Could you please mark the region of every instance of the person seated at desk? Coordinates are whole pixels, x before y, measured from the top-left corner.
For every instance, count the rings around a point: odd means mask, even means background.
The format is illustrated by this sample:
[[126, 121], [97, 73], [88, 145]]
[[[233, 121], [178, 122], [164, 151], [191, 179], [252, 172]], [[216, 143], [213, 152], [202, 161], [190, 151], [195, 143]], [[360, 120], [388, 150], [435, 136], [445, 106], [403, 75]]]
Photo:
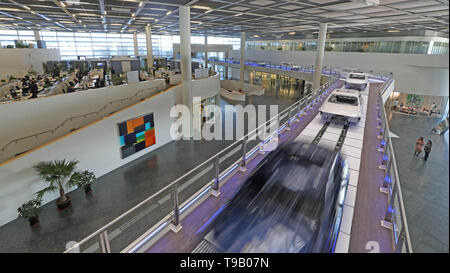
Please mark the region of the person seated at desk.
[[73, 82], [69, 82], [69, 86], [67, 92], [68, 93], [70, 93], [75, 92], [74, 85], [74, 83]]
[[16, 88], [11, 88], [10, 91], [11, 96], [14, 100], [17, 99], [18, 99], [17, 93], [15, 89]]
[[35, 81], [33, 80], [31, 80], [30, 87], [29, 86], [30, 91], [32, 94], [33, 95], [29, 98], [37, 98], [38, 91], [38, 87]]

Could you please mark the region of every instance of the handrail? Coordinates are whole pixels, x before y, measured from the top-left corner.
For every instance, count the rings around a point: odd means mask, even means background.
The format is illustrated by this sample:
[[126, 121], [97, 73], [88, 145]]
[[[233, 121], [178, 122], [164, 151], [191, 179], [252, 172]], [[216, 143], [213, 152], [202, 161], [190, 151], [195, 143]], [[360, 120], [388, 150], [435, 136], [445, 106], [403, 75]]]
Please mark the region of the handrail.
[[[389, 79], [381, 86], [379, 94], [380, 106], [379, 108], [382, 115], [382, 120], [384, 127], [384, 135], [386, 138], [387, 145], [391, 155], [388, 160], [392, 161], [386, 164], [391, 167], [392, 167], [395, 180], [395, 184], [396, 190], [393, 195], [398, 197], [398, 201], [400, 208], [400, 214], [402, 225], [404, 229], [404, 234], [406, 238], [406, 244], [408, 252], [411, 253], [413, 252], [406, 215], [406, 211], [405, 211], [400, 182], [396, 161], [395, 154], [391, 139], [388, 122], [385, 109], [384, 104], [382, 100], [382, 95], [387, 88], [391, 85], [393, 81], [391, 77], [387, 78]], [[387, 211], [386, 215], [390, 215], [392, 213], [390, 209], [394, 204], [392, 197], [389, 202]], [[386, 170], [386, 175], [389, 175], [390, 171], [389, 166]], [[401, 247], [399, 249], [395, 249], [395, 251], [400, 251], [402, 246], [397, 246], [396, 244], [395, 248]], [[392, 182], [388, 186], [392, 188]], [[402, 236], [402, 231], [400, 231], [400, 236]], [[390, 190], [386, 190], [385, 192], [390, 192]], [[396, 231], [394, 228], [393, 230], [394, 234]], [[386, 151], [386, 149], [383, 150]]]
[[131, 100], [136, 97], [137, 97], [139, 93], [146, 91], [153, 91], [159, 88], [155, 87], [150, 87], [152, 88], [141, 89], [138, 91], [132, 96], [110, 101], [107, 103], [97, 111], [94, 111], [83, 114], [82, 115], [72, 116], [66, 119], [55, 127], [55, 128], [30, 135], [14, 139], [10, 141], [1, 148], [1, 151], [5, 151], [6, 148], [10, 145], [15, 142], [16, 143], [25, 139], [26, 139], [34, 137], [48, 133], [53, 133], [59, 128], [64, 126], [66, 122], [71, 121], [74, 119], [82, 117], [86, 117], [93, 114], [97, 114], [99, 113], [109, 105], [111, 105], [114, 103], [118, 102], [122, 102], [126, 100]]
[[228, 146], [215, 154], [206, 160], [202, 163], [181, 176], [150, 196], [122, 214], [107, 224], [83, 239], [75, 245], [63, 252], [68, 253], [74, 249], [78, 246], [86, 242], [95, 236], [101, 233], [117, 222], [119, 221], [149, 201], [157, 196], [161, 193], [175, 186], [179, 182], [186, 177], [198, 170], [202, 168], [204, 165], [220, 155], [224, 152], [228, 150], [232, 147], [259, 130], [266, 129], [267, 124], [270, 124], [273, 120], [277, 119], [283, 115], [288, 111], [297, 106], [301, 103], [302, 104], [312, 98], [313, 96], [318, 94], [323, 88], [327, 88], [333, 83], [339, 80], [339, 75], [335, 75], [335, 76], [323, 85], [299, 100], [295, 102], [290, 106], [256, 128]]

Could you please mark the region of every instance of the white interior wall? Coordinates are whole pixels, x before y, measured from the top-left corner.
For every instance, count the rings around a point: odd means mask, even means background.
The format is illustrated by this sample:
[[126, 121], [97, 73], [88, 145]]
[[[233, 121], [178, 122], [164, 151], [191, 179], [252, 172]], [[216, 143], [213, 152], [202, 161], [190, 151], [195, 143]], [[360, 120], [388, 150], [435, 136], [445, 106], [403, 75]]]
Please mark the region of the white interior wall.
[[[405, 54], [397, 53], [340, 52], [325, 52], [324, 59], [324, 65], [328, 67], [354, 67], [363, 70], [394, 72], [395, 86], [396, 92], [403, 92], [423, 95], [444, 96], [448, 96], [449, 88], [449, 60], [448, 55]], [[247, 50], [245, 54], [248, 61], [263, 61], [275, 64], [282, 62], [293, 62], [299, 65], [314, 65], [316, 52], [312, 51], [279, 51]], [[235, 59], [240, 59], [240, 51], [234, 50], [230, 53], [229, 57]]]
[[[164, 78], [155, 80], [117, 86], [110, 86], [102, 88], [63, 94], [4, 104], [0, 106], [0, 124], [2, 124], [2, 128], [9, 128], [6, 130], [0, 130], [0, 162], [8, 159], [19, 153], [29, 150], [66, 134], [73, 129], [76, 129], [100, 119], [113, 112], [124, 108], [152, 95], [165, 89], [166, 86]], [[60, 127], [56, 130], [37, 137], [28, 138], [19, 142], [16, 144], [12, 143], [5, 147], [11, 141], [19, 138], [54, 129], [65, 121], [64, 126]], [[98, 112], [94, 114], [84, 115], [94, 112]], [[118, 101], [125, 98], [127, 100]]]
[[[23, 155], [13, 160], [0, 165], [0, 226], [15, 219], [17, 215], [16, 209], [22, 204], [32, 198], [34, 193], [44, 188], [46, 184], [42, 182], [33, 169], [34, 165], [43, 160], [66, 159], [74, 159], [79, 161], [78, 170], [92, 170], [97, 177], [101, 176], [135, 159], [172, 141], [170, 134], [170, 127], [174, 121], [169, 117], [171, 107], [176, 104], [176, 94], [182, 92], [182, 87], [179, 85], [118, 112], [86, 127]], [[153, 112], [155, 121], [156, 144], [124, 159], [121, 159], [119, 137], [117, 123], [152, 112]], [[216, 76], [196, 81], [196, 87], [199, 94], [218, 94], [220, 87], [220, 79]], [[58, 193], [44, 195], [43, 204], [47, 203], [57, 198]]]
[[16, 48], [10, 49], [4, 48], [0, 48], [0, 80], [3, 79], [7, 80], [9, 76], [13, 76], [17, 78], [22, 77], [27, 74], [29, 70], [33, 70], [39, 73], [44, 73], [43, 63], [50, 61], [60, 61], [61, 59], [60, 53], [59, 49], [50, 49], [28, 48]]

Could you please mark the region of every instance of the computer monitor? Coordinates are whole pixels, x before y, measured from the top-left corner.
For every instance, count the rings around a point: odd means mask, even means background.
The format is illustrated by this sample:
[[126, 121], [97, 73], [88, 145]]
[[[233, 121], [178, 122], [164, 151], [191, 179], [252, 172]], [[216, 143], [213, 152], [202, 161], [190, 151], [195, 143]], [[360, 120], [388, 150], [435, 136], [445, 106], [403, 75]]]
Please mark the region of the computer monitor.
[[103, 64], [104, 63], [101, 62], [97, 63], [97, 66], [103, 66]]

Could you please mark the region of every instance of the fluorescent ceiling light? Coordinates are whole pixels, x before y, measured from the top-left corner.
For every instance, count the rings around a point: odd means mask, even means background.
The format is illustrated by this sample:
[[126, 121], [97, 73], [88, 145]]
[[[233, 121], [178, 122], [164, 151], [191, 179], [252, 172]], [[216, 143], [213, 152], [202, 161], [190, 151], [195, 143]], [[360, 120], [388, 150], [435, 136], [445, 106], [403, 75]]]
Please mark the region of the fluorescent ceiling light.
[[206, 10], [210, 10], [211, 8], [206, 6], [194, 5], [191, 7], [193, 8]]
[[240, 16], [244, 14], [242, 13], [238, 13], [238, 14], [233, 15], [235, 16]]
[[139, 3], [139, 7], [140, 7], [145, 3], [141, 2]]
[[130, 16], [135, 17], [135, 13], [131, 13], [133, 14]]
[[204, 13], [206, 14], [212, 12], [212, 9], [208, 10]]
[[289, 35], [294, 35], [296, 33], [294, 32], [289, 32]]
[[[76, 14], [76, 15], [81, 16], [86, 16], [97, 17], [100, 15], [89, 13], [80, 13]], [[74, 16], [75, 18], [75, 14]]]
[[120, 8], [112, 7], [111, 10], [116, 11], [130, 12], [130, 9], [124, 8]]
[[171, 14], [172, 12], [173, 11], [168, 11], [166, 14], [167, 16]]
[[0, 10], [7, 11], [18, 11], [16, 12], [24, 11], [19, 9], [13, 8], [6, 8], [0, 7]]

